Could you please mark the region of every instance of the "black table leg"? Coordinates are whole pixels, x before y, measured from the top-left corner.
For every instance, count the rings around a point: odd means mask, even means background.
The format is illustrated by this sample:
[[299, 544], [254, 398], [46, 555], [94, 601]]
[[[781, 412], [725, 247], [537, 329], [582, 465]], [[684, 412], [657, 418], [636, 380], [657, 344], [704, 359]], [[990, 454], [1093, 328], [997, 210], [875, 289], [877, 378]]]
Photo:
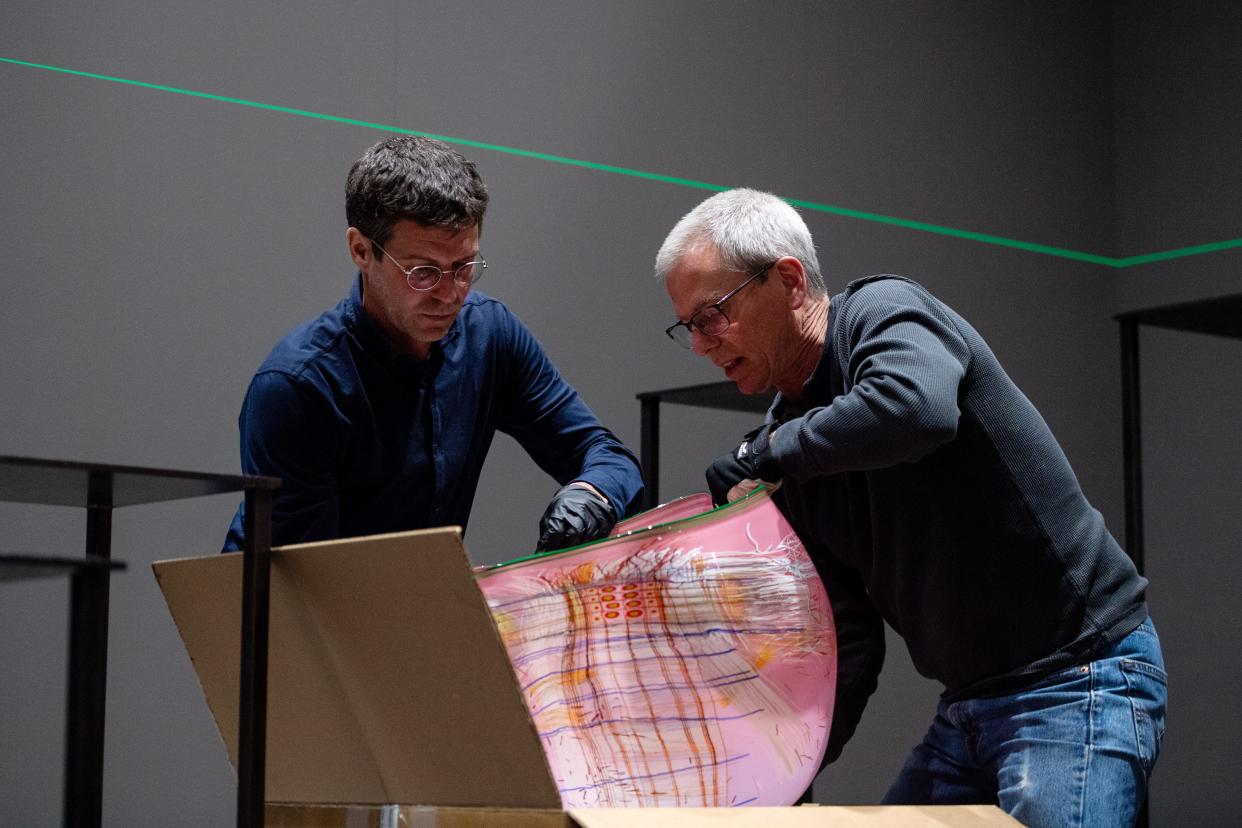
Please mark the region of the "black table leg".
[[238, 827], [243, 828], [258, 828], [264, 821], [265, 755], [271, 532], [271, 490], [250, 488], [246, 490], [244, 527], [242, 633], [241, 649], [238, 768]]
[[[71, 579], [71, 589], [64, 795], [64, 824], [70, 828], [96, 828], [101, 824], [105, 722], [107, 639], [109, 604], [109, 571], [103, 567], [77, 571]], [[86, 557], [107, 561], [110, 557], [112, 501], [112, 477], [111, 473], [91, 471], [88, 485]]]
[[[1144, 572], [1145, 562], [1143, 527], [1143, 510], [1140, 403], [1139, 322], [1132, 318], [1122, 318], [1121, 323], [1121, 352], [1123, 408], [1123, 461], [1125, 516], [1125, 548], [1140, 574]], [[1147, 828], [1149, 821], [1148, 803], [1145, 799], [1140, 808], [1135, 824], [1137, 828]]]
[[1141, 448], [1139, 346], [1139, 325], [1135, 319], [1121, 319], [1121, 346], [1123, 413], [1123, 463], [1125, 510], [1125, 548], [1141, 574], [1144, 569], [1143, 504]]

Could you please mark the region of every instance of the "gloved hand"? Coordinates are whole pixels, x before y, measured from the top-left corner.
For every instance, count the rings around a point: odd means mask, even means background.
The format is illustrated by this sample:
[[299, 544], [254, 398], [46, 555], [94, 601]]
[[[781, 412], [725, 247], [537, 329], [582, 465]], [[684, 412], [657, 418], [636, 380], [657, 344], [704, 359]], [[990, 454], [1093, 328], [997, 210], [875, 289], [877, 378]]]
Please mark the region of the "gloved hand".
[[747, 433], [736, 449], [718, 458], [707, 468], [705, 475], [714, 505], [719, 506], [729, 502], [729, 492], [744, 481], [758, 481], [770, 484], [776, 483], [782, 479], [783, 473], [769, 450], [770, 435], [778, 426], [774, 423], [768, 423]]
[[607, 535], [617, 521], [610, 503], [593, 489], [577, 483], [571, 483], [559, 489], [541, 517], [537, 551], [565, 548], [578, 545]]

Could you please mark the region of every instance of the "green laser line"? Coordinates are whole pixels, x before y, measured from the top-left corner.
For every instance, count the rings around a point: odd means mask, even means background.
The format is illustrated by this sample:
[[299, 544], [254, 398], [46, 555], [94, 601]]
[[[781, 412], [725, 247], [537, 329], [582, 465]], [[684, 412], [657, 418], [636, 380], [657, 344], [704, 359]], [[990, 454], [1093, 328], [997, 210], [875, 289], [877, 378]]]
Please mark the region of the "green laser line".
[[[415, 135], [437, 139], [451, 144], [702, 190], [720, 192], [731, 188], [726, 186], [590, 161], [438, 134], [255, 101], [4, 57], [0, 57], [0, 62], [171, 93], [392, 133]], [[1242, 238], [1123, 258], [1110, 257], [918, 221], [786, 197], [786, 202], [803, 209], [930, 233], [1116, 268], [1121, 268], [1242, 247]]]
[[915, 230], [971, 240], [984, 243], [1013, 248], [1101, 265], [1117, 267], [1118, 260], [1114, 258], [1036, 243], [1028, 242], [917, 221], [793, 199], [785, 199], [792, 205], [811, 210], [816, 210], [878, 223], [888, 224]]
[[1212, 243], [1129, 257], [1117, 260], [1114, 266], [1121, 268], [1195, 255], [1242, 247], [1242, 239], [1235, 239]]

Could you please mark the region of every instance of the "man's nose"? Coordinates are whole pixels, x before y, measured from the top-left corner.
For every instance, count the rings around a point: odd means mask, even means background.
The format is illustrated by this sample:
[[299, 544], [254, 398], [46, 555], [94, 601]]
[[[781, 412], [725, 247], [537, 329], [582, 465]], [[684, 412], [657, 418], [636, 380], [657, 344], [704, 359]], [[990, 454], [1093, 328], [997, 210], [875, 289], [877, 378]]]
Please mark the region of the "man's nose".
[[447, 304], [454, 303], [469, 290], [469, 285], [462, 286], [457, 283], [452, 272], [443, 274], [432, 290], [433, 294], [437, 300]]

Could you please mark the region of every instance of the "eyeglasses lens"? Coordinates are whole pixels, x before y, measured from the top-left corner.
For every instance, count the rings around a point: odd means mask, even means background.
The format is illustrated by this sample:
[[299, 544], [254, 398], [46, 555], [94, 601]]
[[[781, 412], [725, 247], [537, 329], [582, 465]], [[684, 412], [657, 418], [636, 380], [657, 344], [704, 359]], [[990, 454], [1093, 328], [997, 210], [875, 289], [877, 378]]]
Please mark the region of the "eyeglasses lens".
[[705, 335], [714, 336], [722, 333], [730, 324], [728, 319], [722, 311], [714, 307], [709, 307], [702, 310], [692, 318], [692, 324]]
[[481, 260], [463, 264], [451, 273], [432, 266], [420, 266], [412, 268], [408, 274], [408, 281], [415, 290], [429, 290], [438, 284], [442, 275], [451, 277], [458, 285], [464, 286], [472, 284], [481, 274], [485, 265]]
[[695, 314], [687, 324], [680, 324], [670, 328], [670, 334], [676, 343], [686, 348], [691, 348], [693, 344], [693, 329], [705, 335], [714, 336], [721, 334], [729, 327], [730, 322], [723, 312], [713, 307], [708, 307]]

